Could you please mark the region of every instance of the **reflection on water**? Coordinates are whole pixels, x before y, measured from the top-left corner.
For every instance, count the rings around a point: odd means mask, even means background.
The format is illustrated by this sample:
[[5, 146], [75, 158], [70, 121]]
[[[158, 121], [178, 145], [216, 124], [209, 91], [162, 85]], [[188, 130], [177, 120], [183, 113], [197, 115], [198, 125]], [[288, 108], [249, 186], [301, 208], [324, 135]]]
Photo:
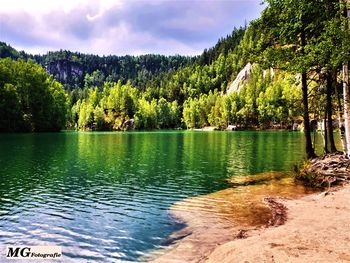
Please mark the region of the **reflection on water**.
[[[160, 247], [166, 236], [184, 226], [175, 222], [168, 211], [169, 207], [176, 202], [186, 198], [214, 192], [228, 187], [227, 178], [237, 175], [245, 175], [274, 170], [281, 171], [290, 169], [291, 165], [303, 158], [303, 138], [301, 133], [251, 132], [151, 132], [129, 133], [83, 133], [68, 132], [53, 134], [0, 134], [0, 243], [5, 245], [16, 244], [36, 245], [41, 244], [61, 245], [65, 259], [82, 259], [95, 261], [136, 260], [147, 251]], [[244, 202], [238, 199], [231, 202]]]

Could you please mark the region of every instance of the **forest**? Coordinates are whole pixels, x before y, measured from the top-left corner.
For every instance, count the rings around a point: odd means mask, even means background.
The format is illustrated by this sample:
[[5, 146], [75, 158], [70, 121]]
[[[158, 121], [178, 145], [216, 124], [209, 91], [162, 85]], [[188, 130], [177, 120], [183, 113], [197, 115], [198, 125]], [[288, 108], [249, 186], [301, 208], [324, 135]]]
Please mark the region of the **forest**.
[[40, 66], [32, 61], [28, 61], [20, 60], [14, 61], [9, 58], [5, 59], [0, 59], [0, 131], [12, 132], [15, 131], [27, 132], [50, 131], [58, 131], [65, 127], [67, 115], [68, 103], [69, 102], [68, 95], [65, 91], [62, 85], [51, 76]]
[[[349, 58], [350, 41], [346, 1], [301, 0], [296, 3], [286, 0], [265, 0], [266, 7], [259, 18], [251, 22], [247, 27], [234, 29], [231, 34], [220, 39], [214, 47], [204, 50], [201, 55], [194, 57], [153, 55], [133, 56], [112, 56], [102, 57], [67, 51], [50, 52], [45, 55], [29, 55], [22, 51], [18, 52], [5, 43], [0, 44], [1, 65], [0, 72], [0, 108], [1, 114], [0, 131], [32, 131], [57, 130], [64, 128], [83, 130], [107, 130], [197, 128], [212, 126], [222, 130], [232, 126], [241, 129], [264, 129], [275, 128], [292, 129], [296, 125], [305, 132], [307, 156], [315, 156], [311, 139], [311, 131], [317, 122], [324, 122], [325, 151], [336, 151], [333, 135], [334, 120], [338, 120], [338, 126], [348, 134], [348, 73], [347, 62]], [[240, 72], [249, 62], [252, 66], [246, 77], [233, 92], [228, 89]], [[40, 89], [47, 92], [48, 99], [36, 96]]]

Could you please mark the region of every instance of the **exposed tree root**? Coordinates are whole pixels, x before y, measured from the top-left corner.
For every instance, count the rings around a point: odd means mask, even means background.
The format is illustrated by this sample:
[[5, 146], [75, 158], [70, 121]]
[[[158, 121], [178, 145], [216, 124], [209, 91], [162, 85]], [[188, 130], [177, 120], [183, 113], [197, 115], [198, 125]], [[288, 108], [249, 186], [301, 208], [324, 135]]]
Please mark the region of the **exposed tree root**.
[[311, 186], [323, 188], [330, 187], [336, 185], [344, 184], [350, 182], [350, 160], [346, 159], [344, 155], [337, 153], [328, 154], [321, 157], [315, 158], [311, 160], [304, 164], [304, 165], [297, 174], [296, 178], [303, 181], [307, 184]]

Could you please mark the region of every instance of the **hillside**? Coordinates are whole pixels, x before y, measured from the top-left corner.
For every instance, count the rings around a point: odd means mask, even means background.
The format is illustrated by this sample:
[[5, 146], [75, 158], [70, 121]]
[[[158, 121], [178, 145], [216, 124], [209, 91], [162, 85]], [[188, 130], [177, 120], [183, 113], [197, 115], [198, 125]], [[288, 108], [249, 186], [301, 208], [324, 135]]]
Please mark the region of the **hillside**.
[[128, 80], [132, 80], [134, 85], [144, 86], [147, 81], [151, 79], [156, 75], [172, 71], [190, 64], [194, 62], [197, 58], [177, 55], [177, 56], [148, 55], [136, 56], [100, 56], [64, 50], [49, 52], [44, 55], [34, 55], [28, 54], [22, 51], [20, 52], [5, 43], [0, 42], [0, 58], [4, 58], [9, 57], [13, 59], [21, 58], [25, 60], [32, 59], [45, 68], [49, 74], [53, 75], [56, 80], [63, 84], [66, 90], [72, 90], [78, 88], [83, 88], [86, 83], [93, 82], [102, 83], [106, 81], [116, 82], [120, 79], [124, 84]]
[[161, 80], [169, 75], [173, 75], [178, 70], [182, 68], [197, 65], [203, 66], [208, 65], [216, 61], [220, 55], [228, 55], [239, 43], [246, 29], [242, 28], [234, 28], [231, 34], [219, 39], [217, 44], [213, 48], [205, 49], [201, 55], [196, 57], [180, 56], [182, 55], [169, 56], [150, 54], [138, 56], [117, 56], [113, 55], [105, 56], [86, 54], [64, 50], [49, 52], [43, 55], [36, 55], [28, 54], [23, 51], [18, 51], [4, 42], [0, 42], [0, 58], [24, 59], [25, 60], [32, 59], [42, 66], [58, 81], [69, 91], [76, 89], [93, 86], [101, 86], [105, 81], [110, 82], [117, 82], [120, 80], [124, 85], [128, 80], [133, 85], [143, 90], [147, 87], [153, 87], [160, 84]]
[[[252, 23], [248, 28], [233, 29], [232, 34], [220, 39], [214, 47], [207, 49], [198, 57], [173, 56], [169, 57], [158, 55], [128, 56], [111, 56], [103, 57], [67, 51], [50, 52], [45, 55], [32, 55], [17, 51], [3, 42], [0, 46], [0, 57], [10, 57], [14, 59], [32, 59], [43, 66], [57, 80], [62, 83], [70, 95], [70, 102], [67, 127], [85, 130], [123, 130], [132, 128], [141, 129], [174, 128], [180, 127], [199, 128], [209, 125], [224, 129], [229, 125], [238, 125], [242, 127], [260, 126], [267, 127], [271, 125], [271, 121], [286, 126], [292, 126], [292, 122], [298, 114], [300, 105], [290, 102], [294, 94], [289, 90], [294, 87], [293, 80], [284, 81], [277, 75], [274, 80], [271, 76], [265, 76], [261, 67], [255, 67], [255, 71], [250, 74], [251, 82], [241, 82], [240, 94], [233, 92], [226, 96], [219, 95], [225, 93], [238, 74], [246, 64], [255, 62], [258, 58], [259, 45], [261, 36], [256, 23]], [[282, 92], [291, 94], [288, 99], [280, 100]], [[281, 106], [286, 104], [290, 107], [289, 111], [282, 113]], [[269, 101], [263, 100], [264, 94], [266, 90], [270, 93]], [[132, 125], [124, 125], [132, 118]], [[269, 113], [264, 109], [270, 106]], [[252, 87], [249, 83], [255, 83]], [[268, 88], [269, 83], [273, 86]]]
[[[64, 85], [70, 97], [67, 127], [82, 130], [113, 130], [185, 128], [192, 129], [212, 126], [222, 130], [231, 127], [242, 129], [291, 129], [298, 126], [306, 129], [306, 134], [310, 134], [311, 129], [309, 116], [316, 121], [325, 119], [325, 113], [330, 124], [335, 109], [340, 108], [340, 93], [338, 77], [341, 66], [341, 52], [328, 53], [330, 43], [344, 47], [333, 35], [335, 31], [333, 23], [341, 23], [333, 19], [333, 15], [322, 13], [323, 24], [329, 23], [329, 29], [316, 23], [312, 24], [315, 28], [308, 32], [307, 46], [302, 49], [298, 48], [300, 38], [289, 32], [290, 28], [286, 20], [286, 29], [274, 18], [279, 12], [267, 7], [260, 18], [251, 22], [247, 28], [234, 29], [232, 34], [220, 39], [214, 47], [204, 50], [200, 56], [194, 57], [150, 55], [138, 56], [112, 56], [102, 57], [67, 51], [51, 52], [45, 55], [29, 55], [23, 52], [19, 52], [2, 43], [0, 56], [14, 58], [33, 59], [46, 68], [48, 72]], [[328, 4], [315, 3], [316, 7], [329, 8]], [[306, 27], [297, 31], [306, 32]], [[300, 126], [302, 117], [305, 125]], [[307, 143], [310, 147], [310, 135]], [[326, 58], [332, 57], [331, 63]], [[293, 14], [288, 14], [294, 19]], [[284, 21], [282, 16], [279, 21]]]

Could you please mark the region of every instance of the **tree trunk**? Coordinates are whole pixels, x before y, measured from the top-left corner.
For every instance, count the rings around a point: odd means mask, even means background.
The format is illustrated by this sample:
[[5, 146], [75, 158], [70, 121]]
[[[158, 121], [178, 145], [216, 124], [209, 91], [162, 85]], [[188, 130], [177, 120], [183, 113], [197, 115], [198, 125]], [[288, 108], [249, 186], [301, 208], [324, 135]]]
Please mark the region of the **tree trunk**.
[[327, 107], [325, 108], [323, 124], [323, 129], [321, 129], [321, 133], [323, 134], [324, 142], [324, 152], [325, 154], [329, 153], [328, 146], [328, 139], [327, 122], [327, 117], [328, 109]]
[[345, 129], [343, 119], [343, 112], [341, 99], [340, 90], [341, 89], [340, 86], [337, 85], [335, 90], [338, 103], [338, 118], [340, 133], [340, 137], [342, 146], [342, 150], [344, 153], [345, 155], [346, 151], [346, 147], [345, 134]]
[[[350, 113], [349, 88], [349, 84], [348, 65], [348, 61], [343, 62], [343, 86], [344, 106], [344, 119], [346, 146], [346, 155], [349, 159], [350, 157]], [[350, 17], [350, 0], [347, 0], [347, 11], [346, 15], [348, 20]], [[347, 26], [346, 30], [350, 30], [348, 28], [348, 23]]]
[[313, 148], [311, 136], [311, 131], [309, 115], [308, 104], [308, 98], [307, 79], [307, 75], [306, 73], [302, 73], [302, 84], [303, 104], [303, 109], [304, 129], [304, 134], [306, 142], [305, 148], [307, 156], [308, 159], [313, 158], [316, 156]]
[[[304, 72], [302, 72], [302, 87], [303, 107], [303, 114], [304, 126], [305, 146], [306, 154], [308, 159], [310, 159], [316, 157], [313, 147], [312, 142], [311, 135], [311, 131], [309, 115], [308, 100], [308, 93], [307, 78], [307, 74], [304, 70]], [[304, 49], [306, 45], [306, 37], [305, 32], [303, 29], [301, 33], [301, 39], [300, 37], [301, 43], [302, 53], [304, 53]]]
[[333, 131], [332, 108], [332, 94], [333, 80], [333, 76], [331, 72], [330, 71], [328, 75], [327, 73], [327, 102], [326, 109], [328, 122], [327, 123], [328, 135], [330, 146], [330, 151], [333, 152], [337, 152], [337, 150], [335, 144]]
[[[343, 147], [344, 154], [349, 158], [350, 156], [350, 123], [349, 116], [350, 118], [349, 105], [349, 85], [348, 80], [349, 82], [348, 69], [348, 60], [347, 60], [343, 62], [343, 66], [342, 70], [343, 74], [343, 94], [344, 104], [343, 108], [344, 110], [343, 114], [344, 118], [344, 125], [340, 125], [341, 136]], [[344, 0], [344, 1], [346, 5], [346, 10], [345, 15], [349, 21], [350, 16], [350, 0]], [[347, 24], [345, 30], [349, 30], [348, 25], [349, 27], [349, 23], [347, 20]], [[345, 140], [343, 140], [343, 137], [345, 137]]]
[[349, 79], [348, 74], [348, 63], [344, 63], [343, 66], [343, 86], [344, 106], [344, 124], [345, 130], [346, 150], [346, 155], [349, 159], [350, 155], [350, 122], [349, 117], [350, 117], [349, 93], [348, 88], [349, 90], [348, 79]]

